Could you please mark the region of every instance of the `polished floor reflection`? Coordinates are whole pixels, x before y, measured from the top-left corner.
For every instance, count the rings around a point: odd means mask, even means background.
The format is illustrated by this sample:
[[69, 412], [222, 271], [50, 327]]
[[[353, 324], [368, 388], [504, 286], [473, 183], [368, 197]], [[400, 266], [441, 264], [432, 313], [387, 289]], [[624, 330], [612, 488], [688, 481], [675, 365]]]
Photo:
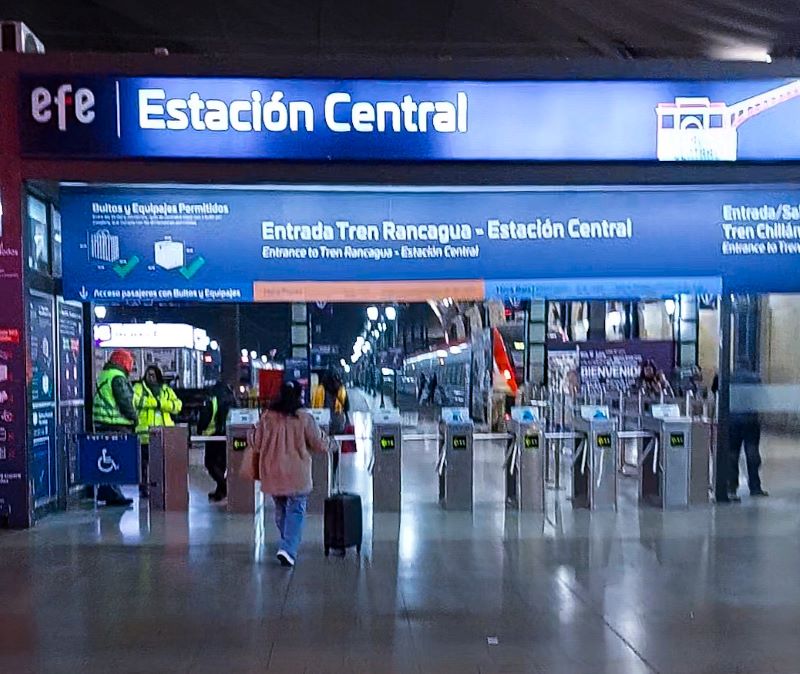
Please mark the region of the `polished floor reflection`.
[[[29, 532], [0, 532], [0, 673], [170, 672], [385, 673], [539, 673], [602, 674], [703, 672], [790, 673], [800, 672], [800, 508], [800, 453], [794, 441], [773, 437], [765, 441], [765, 485], [774, 495], [769, 499], [669, 513], [635, 507], [633, 481], [624, 480], [619, 514], [574, 512], [557, 491], [549, 493], [546, 515], [507, 514], [500, 489], [503, 446], [489, 442], [478, 445], [475, 513], [443, 512], [436, 503], [435, 443], [419, 441], [405, 448], [403, 515], [375, 515], [365, 503], [367, 541], [361, 557], [323, 558], [320, 516], [310, 516], [297, 569], [290, 572], [274, 564], [274, 532], [268, 505], [255, 517], [230, 515], [206, 502], [207, 478], [194, 468], [191, 510], [186, 516], [149, 512], [145, 504], [127, 511], [84, 508], [46, 519]], [[345, 459], [344, 485], [368, 494], [367, 443], [362, 436], [357, 453]]]

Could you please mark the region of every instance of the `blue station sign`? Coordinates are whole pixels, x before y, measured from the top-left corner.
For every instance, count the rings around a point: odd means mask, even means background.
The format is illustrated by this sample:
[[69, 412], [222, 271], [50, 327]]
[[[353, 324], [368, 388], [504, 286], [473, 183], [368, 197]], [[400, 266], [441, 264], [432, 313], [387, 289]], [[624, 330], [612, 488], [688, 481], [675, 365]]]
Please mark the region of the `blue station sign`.
[[721, 279], [731, 291], [800, 291], [800, 191], [773, 189], [631, 188], [538, 190], [530, 188], [445, 189], [269, 188], [125, 188], [93, 186], [61, 189], [65, 298], [101, 302], [158, 301], [293, 301], [399, 299], [513, 297], [628, 296], [666, 296], [680, 292], [718, 294]]
[[761, 79], [714, 81], [507, 81], [260, 79], [163, 77], [24, 76], [20, 83], [22, 150], [26, 156], [244, 159], [248, 160], [513, 161], [791, 161], [800, 159], [800, 79]]

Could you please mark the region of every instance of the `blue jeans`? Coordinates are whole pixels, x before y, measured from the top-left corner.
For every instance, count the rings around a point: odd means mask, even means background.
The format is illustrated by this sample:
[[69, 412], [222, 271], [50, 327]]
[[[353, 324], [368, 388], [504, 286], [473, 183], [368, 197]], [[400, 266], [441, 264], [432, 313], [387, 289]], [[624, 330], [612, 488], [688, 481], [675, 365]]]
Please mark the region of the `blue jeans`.
[[301, 540], [308, 498], [306, 494], [297, 494], [289, 496], [274, 496], [275, 510], [275, 521], [281, 537], [280, 548], [296, 558]]

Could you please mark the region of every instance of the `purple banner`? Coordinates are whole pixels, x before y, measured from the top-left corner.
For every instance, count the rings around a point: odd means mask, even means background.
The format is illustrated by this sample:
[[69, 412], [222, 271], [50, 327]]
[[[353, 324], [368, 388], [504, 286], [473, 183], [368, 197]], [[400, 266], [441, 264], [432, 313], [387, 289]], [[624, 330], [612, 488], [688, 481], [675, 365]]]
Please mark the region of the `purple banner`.
[[596, 341], [591, 342], [569, 343], [558, 342], [548, 346], [548, 362], [551, 386], [554, 384], [568, 393], [575, 393], [579, 390], [585, 391], [602, 387], [607, 391], [629, 391], [633, 386], [640, 372], [642, 361], [653, 360], [657, 368], [670, 377], [674, 363], [674, 344], [670, 341], [648, 341], [636, 340], [620, 342]]

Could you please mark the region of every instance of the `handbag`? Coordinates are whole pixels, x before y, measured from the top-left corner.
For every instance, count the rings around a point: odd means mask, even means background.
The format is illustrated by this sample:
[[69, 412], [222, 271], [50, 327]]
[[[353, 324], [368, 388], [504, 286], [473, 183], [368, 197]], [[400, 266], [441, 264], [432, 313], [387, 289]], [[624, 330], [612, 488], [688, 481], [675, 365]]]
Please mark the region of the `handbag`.
[[[357, 449], [355, 440], [343, 440], [340, 445], [340, 453], [356, 453]], [[355, 435], [355, 428], [348, 415], [346, 417], [346, 421], [342, 435]]]
[[240, 469], [240, 473], [241, 477], [254, 481], [260, 481], [260, 452], [256, 451], [253, 446], [253, 433], [248, 434], [248, 441], [247, 446], [244, 452]]

